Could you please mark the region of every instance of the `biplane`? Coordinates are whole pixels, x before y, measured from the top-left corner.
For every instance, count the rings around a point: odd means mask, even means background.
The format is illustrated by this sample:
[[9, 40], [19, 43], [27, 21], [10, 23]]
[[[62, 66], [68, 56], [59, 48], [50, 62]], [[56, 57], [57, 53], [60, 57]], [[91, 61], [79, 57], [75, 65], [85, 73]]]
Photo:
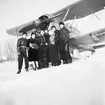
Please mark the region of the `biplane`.
[[[105, 0], [79, 0], [79, 1], [73, 4], [67, 6], [60, 10], [59, 10], [56, 12], [50, 14], [46, 14], [41, 16], [37, 19], [21, 25], [7, 30], [6, 32], [11, 35], [16, 36], [21, 36], [23, 32], [31, 33], [34, 29], [38, 31], [43, 30], [47, 28], [48, 28], [49, 25], [53, 23], [53, 26], [54, 24], [57, 28], [58, 23], [62, 21], [63, 22], [67, 22], [65, 21], [71, 20], [83, 18], [85, 17], [93, 14], [94, 15], [98, 18], [98, 17], [95, 13], [104, 9], [105, 4]], [[78, 50], [81, 51], [92, 51], [93, 53], [94, 49], [100, 48], [105, 46], [104, 41], [105, 43], [105, 29], [103, 29], [87, 34], [73, 37], [75, 38], [72, 38], [72, 42], [76, 44], [78, 46]], [[70, 29], [70, 27], [67, 28]], [[75, 33], [75, 31], [72, 32]]]

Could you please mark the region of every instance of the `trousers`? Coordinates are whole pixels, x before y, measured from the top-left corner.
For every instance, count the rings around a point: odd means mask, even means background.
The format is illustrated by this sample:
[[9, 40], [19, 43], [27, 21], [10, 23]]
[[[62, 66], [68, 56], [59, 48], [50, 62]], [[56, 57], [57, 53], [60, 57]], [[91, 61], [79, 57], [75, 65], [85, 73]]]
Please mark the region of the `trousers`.
[[23, 58], [25, 62], [25, 69], [28, 69], [29, 65], [28, 62], [28, 58], [26, 52], [21, 52], [18, 56], [18, 69], [21, 70], [22, 68], [23, 62]]

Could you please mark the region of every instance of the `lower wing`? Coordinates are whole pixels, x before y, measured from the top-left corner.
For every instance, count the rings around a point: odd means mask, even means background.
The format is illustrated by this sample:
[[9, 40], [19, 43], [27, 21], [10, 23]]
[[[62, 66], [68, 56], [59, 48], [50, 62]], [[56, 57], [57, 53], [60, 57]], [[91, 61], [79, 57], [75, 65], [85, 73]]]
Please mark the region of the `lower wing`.
[[105, 47], [105, 43], [99, 43], [97, 44], [84, 45], [79, 46], [78, 50], [81, 52], [88, 51], [94, 52], [96, 48], [97, 49]]

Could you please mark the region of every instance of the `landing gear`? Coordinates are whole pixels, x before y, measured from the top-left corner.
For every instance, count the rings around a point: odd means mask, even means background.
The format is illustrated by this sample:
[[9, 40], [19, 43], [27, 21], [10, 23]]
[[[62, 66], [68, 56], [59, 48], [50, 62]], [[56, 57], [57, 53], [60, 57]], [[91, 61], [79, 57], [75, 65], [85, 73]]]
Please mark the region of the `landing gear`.
[[91, 53], [91, 55], [95, 53], [95, 50], [92, 50]]

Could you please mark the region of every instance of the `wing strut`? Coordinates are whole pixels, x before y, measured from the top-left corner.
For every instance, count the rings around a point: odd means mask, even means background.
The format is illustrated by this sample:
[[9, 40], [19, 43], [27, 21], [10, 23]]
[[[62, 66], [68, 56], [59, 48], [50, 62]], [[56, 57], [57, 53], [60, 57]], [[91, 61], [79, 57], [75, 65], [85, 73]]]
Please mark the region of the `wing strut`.
[[70, 10], [70, 8], [68, 8], [66, 13], [63, 19], [63, 23], [64, 22]]
[[96, 18], [100, 20], [100, 19], [94, 12], [93, 14]]
[[77, 13], [74, 17], [73, 21], [71, 25], [72, 27], [73, 25], [73, 24], [77, 17]]

